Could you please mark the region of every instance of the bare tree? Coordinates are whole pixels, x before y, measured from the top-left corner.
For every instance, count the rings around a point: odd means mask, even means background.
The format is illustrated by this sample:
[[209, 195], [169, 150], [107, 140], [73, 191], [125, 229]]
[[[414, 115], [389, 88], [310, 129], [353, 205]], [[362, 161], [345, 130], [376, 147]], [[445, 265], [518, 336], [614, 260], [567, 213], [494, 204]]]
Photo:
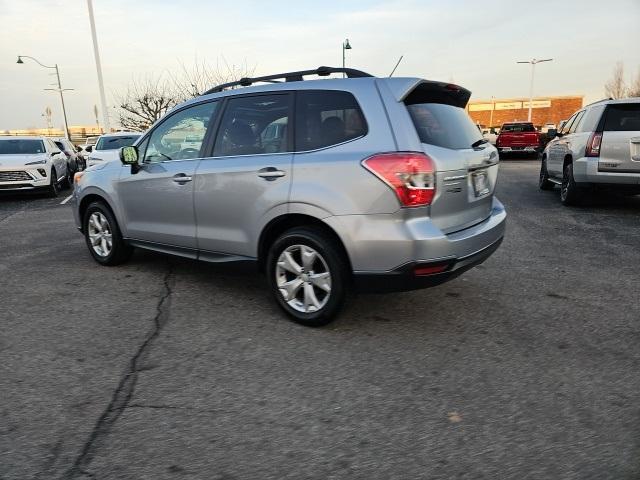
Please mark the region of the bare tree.
[[605, 84], [605, 96], [609, 98], [617, 99], [625, 97], [627, 92], [627, 88], [625, 84], [624, 77], [624, 66], [622, 62], [618, 61], [615, 66], [613, 70], [613, 75], [611, 79]]
[[222, 60], [216, 59], [215, 65], [210, 65], [205, 61], [195, 60], [192, 66], [188, 66], [183, 63], [180, 64], [180, 70], [176, 73], [169, 73], [172, 85], [178, 97], [182, 101], [202, 95], [206, 91], [214, 86], [238, 80], [245, 77], [251, 77], [254, 73], [256, 67], [249, 67], [246, 62], [239, 65], [230, 65], [223, 56]]
[[635, 77], [632, 81], [628, 89], [627, 95], [630, 97], [640, 97], [640, 68], [639, 68]]
[[182, 99], [176, 92], [171, 81], [163, 75], [156, 79], [149, 77], [132, 81], [124, 95], [116, 96], [119, 107], [119, 122], [124, 129], [135, 131], [143, 131], [149, 128], [153, 123], [164, 115], [167, 111], [178, 103]]

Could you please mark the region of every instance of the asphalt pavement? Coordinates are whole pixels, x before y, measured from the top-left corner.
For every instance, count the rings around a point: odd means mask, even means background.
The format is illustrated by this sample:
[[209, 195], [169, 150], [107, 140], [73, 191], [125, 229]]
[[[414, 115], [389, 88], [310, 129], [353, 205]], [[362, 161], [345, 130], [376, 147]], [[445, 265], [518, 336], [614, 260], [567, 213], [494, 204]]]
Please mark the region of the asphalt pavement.
[[289, 322], [270, 299], [261, 275], [138, 250], [124, 267], [101, 267], [93, 261], [73, 224], [69, 205], [59, 205], [69, 191], [56, 198], [2, 196], [0, 204], [0, 480], [51, 479], [453, 479], [640, 479], [640, 197], [622, 198], [599, 195], [580, 208], [562, 207], [558, 193], [537, 190], [538, 160], [502, 162], [498, 192], [509, 213], [505, 243], [488, 261], [452, 282], [431, 289], [406, 293], [358, 296], [338, 320], [326, 328], [310, 329]]

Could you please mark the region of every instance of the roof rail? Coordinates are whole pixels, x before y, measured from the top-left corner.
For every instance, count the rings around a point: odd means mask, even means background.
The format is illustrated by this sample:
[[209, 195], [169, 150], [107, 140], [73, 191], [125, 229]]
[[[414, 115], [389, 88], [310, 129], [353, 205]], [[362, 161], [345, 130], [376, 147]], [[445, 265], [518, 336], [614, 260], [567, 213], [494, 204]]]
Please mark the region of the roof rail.
[[258, 77], [244, 77], [239, 80], [219, 85], [208, 90], [202, 95], [221, 92], [225, 89], [237, 86], [249, 86], [257, 82], [280, 83], [283, 79], [285, 82], [300, 81], [304, 80], [304, 76], [310, 75], [327, 76], [333, 73], [342, 73], [346, 74], [347, 78], [353, 78], [372, 77], [372, 75], [359, 70], [348, 68], [344, 68], [321, 66], [316, 69], [284, 73]]

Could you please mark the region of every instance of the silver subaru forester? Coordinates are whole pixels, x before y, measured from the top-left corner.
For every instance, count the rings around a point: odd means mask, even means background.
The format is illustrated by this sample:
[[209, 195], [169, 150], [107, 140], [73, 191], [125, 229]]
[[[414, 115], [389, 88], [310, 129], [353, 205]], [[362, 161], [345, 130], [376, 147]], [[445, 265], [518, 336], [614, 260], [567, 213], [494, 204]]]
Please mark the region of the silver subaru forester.
[[[102, 265], [116, 265], [128, 259], [134, 246], [210, 262], [253, 261], [265, 275], [278, 305], [293, 319], [308, 326], [326, 325], [340, 310], [349, 291], [370, 292], [401, 291], [437, 285], [486, 260], [499, 247], [505, 231], [505, 208], [494, 196], [498, 172], [498, 153], [481, 135], [464, 110], [471, 92], [456, 85], [413, 78], [377, 78], [357, 70], [322, 67], [313, 70], [250, 78], [217, 87], [173, 109], [138, 140], [135, 146], [122, 148], [119, 161], [108, 162], [76, 175], [73, 199], [75, 220], [94, 259]], [[304, 81], [309, 74], [323, 77], [342, 72], [346, 77]]]

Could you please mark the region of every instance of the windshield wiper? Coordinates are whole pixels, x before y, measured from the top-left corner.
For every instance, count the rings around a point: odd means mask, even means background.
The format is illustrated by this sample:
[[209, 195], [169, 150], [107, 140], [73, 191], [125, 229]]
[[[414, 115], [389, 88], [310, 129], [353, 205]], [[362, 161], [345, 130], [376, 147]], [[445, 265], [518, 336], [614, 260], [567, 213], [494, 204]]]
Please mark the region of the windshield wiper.
[[485, 143], [488, 143], [488, 140], [484, 138], [481, 139], [475, 142], [471, 145], [471, 148], [476, 148]]

